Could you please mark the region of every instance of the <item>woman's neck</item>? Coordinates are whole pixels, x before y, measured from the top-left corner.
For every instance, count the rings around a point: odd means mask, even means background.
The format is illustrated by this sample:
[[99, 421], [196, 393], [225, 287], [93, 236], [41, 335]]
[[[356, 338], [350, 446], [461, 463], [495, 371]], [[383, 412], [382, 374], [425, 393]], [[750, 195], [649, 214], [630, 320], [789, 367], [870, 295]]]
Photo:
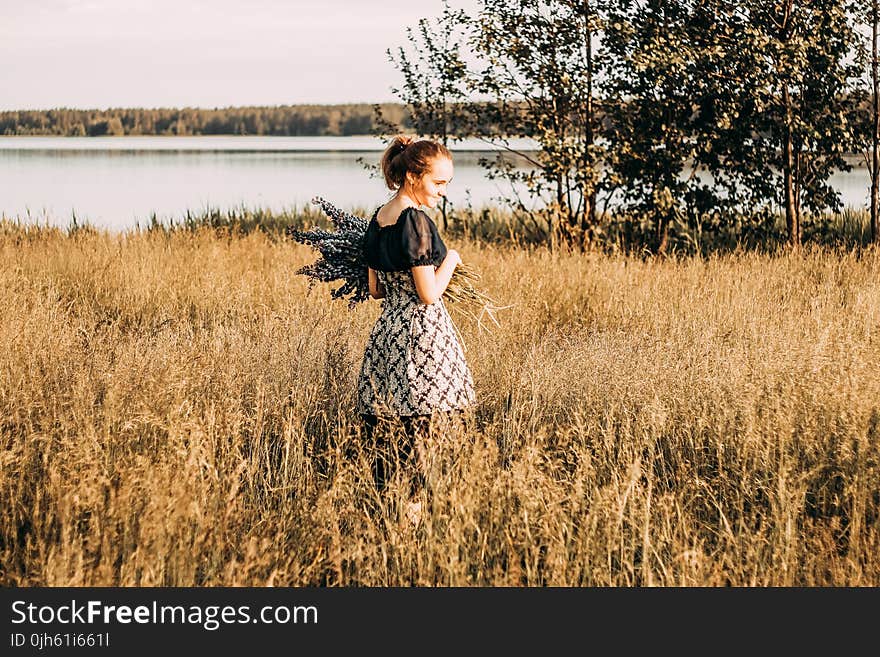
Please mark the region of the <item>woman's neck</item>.
[[402, 186], [392, 199], [392, 202], [399, 206], [401, 210], [410, 207], [420, 208], [423, 205], [415, 195], [411, 192], [407, 191]]

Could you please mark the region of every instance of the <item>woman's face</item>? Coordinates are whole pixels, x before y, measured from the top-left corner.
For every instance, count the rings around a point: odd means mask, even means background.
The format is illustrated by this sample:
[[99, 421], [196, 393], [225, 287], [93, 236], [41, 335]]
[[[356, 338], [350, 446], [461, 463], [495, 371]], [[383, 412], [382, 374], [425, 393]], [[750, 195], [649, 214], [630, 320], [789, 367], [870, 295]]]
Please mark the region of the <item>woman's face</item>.
[[429, 169], [423, 176], [412, 183], [412, 192], [417, 202], [430, 208], [436, 207], [442, 197], [446, 196], [447, 185], [451, 182], [454, 172], [453, 164], [451, 160], [445, 157], [438, 157], [433, 160]]

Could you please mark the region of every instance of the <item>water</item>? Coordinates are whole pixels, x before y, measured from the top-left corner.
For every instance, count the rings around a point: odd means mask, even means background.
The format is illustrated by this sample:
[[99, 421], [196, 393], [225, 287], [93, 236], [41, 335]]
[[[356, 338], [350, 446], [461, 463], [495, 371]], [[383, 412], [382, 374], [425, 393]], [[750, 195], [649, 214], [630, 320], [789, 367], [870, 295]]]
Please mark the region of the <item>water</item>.
[[[317, 194], [339, 206], [373, 208], [391, 196], [381, 179], [370, 175], [358, 158], [376, 164], [385, 145], [376, 137], [298, 137], [202, 136], [198, 137], [0, 137], [0, 216], [67, 227], [75, 215], [78, 222], [121, 231], [148, 223], [153, 213], [161, 221], [180, 218], [189, 210], [197, 213], [205, 209], [264, 208], [277, 212], [303, 207]], [[511, 196], [507, 183], [490, 180], [477, 160], [497, 148], [478, 139], [452, 145], [455, 161], [455, 176], [449, 188], [449, 197], [455, 206], [492, 204], [500, 196]], [[867, 207], [868, 174], [863, 166], [848, 173], [836, 173], [830, 183], [841, 192], [845, 206]], [[525, 139], [514, 145], [525, 150], [533, 145]]]
[[[108, 137], [102, 138], [0, 137], [0, 212], [7, 217], [66, 227], [76, 215], [77, 221], [117, 231], [148, 223], [152, 213], [161, 221], [182, 217], [188, 209], [197, 212], [209, 208], [267, 208], [277, 212], [304, 206], [317, 194], [342, 207], [375, 207], [390, 196], [381, 179], [372, 176], [358, 160], [377, 163], [385, 144], [372, 137]], [[456, 173], [448, 193], [455, 204], [473, 203], [476, 207], [503, 193], [503, 186], [488, 180], [478, 162], [479, 152], [493, 149], [490, 145], [473, 140], [455, 151]]]

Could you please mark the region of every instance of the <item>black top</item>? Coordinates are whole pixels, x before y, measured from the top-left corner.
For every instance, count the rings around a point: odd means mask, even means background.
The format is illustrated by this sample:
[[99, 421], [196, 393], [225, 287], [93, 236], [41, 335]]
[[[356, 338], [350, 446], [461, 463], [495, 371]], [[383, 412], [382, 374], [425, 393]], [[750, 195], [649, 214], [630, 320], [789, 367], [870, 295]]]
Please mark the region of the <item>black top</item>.
[[415, 266], [431, 265], [440, 266], [447, 254], [447, 249], [439, 235], [435, 224], [426, 213], [415, 208], [405, 208], [395, 223], [387, 226], [380, 226], [377, 221], [378, 209], [374, 213], [368, 225], [364, 238], [364, 253], [368, 266], [376, 270], [387, 271], [403, 271]]

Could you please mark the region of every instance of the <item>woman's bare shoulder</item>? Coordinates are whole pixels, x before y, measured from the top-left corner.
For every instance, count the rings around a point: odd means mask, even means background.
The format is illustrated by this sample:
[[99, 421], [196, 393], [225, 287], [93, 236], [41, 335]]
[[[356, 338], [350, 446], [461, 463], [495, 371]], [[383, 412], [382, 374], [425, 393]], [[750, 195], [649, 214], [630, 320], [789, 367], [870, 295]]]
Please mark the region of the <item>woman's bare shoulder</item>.
[[418, 208], [411, 206], [402, 206], [392, 201], [380, 207], [377, 211], [375, 216], [376, 222], [382, 228], [398, 224], [406, 217], [410, 215], [412, 211], [418, 212]]

